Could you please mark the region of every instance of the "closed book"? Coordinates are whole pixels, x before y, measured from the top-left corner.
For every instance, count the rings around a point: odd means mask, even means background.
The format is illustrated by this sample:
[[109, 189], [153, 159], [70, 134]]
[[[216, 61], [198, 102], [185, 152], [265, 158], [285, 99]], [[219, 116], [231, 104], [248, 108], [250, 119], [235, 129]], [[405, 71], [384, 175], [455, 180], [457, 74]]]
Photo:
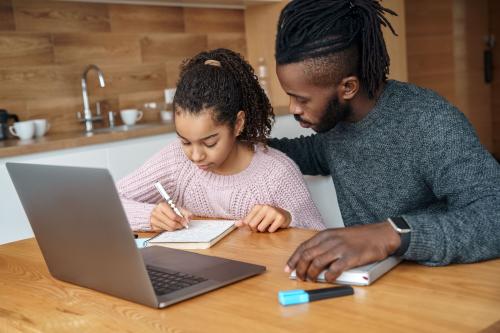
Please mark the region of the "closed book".
[[[369, 264], [353, 268], [343, 272], [336, 280], [334, 283], [338, 284], [342, 284], [364, 286], [372, 284], [372, 283], [401, 262], [402, 258], [391, 256], [386, 259]], [[317, 277], [317, 282], [326, 282], [325, 277], [325, 270]], [[290, 275], [290, 279], [296, 279], [296, 272], [292, 271]]]
[[145, 246], [162, 246], [179, 249], [206, 249], [211, 247], [228, 234], [235, 229], [235, 221], [223, 220], [194, 220], [189, 223], [189, 228], [172, 231], [166, 231], [159, 234], [145, 242]]

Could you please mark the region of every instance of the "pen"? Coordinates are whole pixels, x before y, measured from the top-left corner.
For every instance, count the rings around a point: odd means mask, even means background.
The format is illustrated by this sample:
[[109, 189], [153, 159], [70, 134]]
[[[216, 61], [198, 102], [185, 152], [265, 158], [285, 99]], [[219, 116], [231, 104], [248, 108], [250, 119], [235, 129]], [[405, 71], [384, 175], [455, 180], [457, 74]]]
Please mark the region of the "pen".
[[285, 306], [305, 303], [318, 300], [337, 297], [346, 296], [354, 294], [353, 288], [349, 286], [342, 286], [338, 287], [325, 288], [312, 290], [298, 290], [278, 291], [278, 298], [280, 303]]
[[[169, 205], [174, 211], [177, 215], [183, 218], [185, 218], [184, 217], [173, 201], [164, 188], [161, 184], [160, 182], [156, 182], [154, 185], [160, 194], [166, 201]], [[183, 226], [187, 229], [189, 229], [188, 225], [187, 224]]]

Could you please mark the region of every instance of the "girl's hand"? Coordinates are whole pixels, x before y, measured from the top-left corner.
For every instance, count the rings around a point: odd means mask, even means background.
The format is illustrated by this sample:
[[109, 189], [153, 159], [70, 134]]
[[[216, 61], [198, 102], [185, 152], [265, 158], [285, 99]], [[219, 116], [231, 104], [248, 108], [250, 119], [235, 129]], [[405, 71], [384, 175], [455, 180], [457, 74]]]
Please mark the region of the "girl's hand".
[[248, 226], [252, 231], [257, 232], [274, 232], [280, 228], [286, 228], [290, 225], [291, 221], [291, 214], [287, 211], [278, 207], [275, 207], [267, 205], [255, 205], [250, 212], [245, 218], [241, 220], [236, 222], [236, 227]]
[[165, 202], [161, 202], [154, 208], [151, 214], [150, 221], [151, 227], [153, 231], [173, 231], [184, 228], [186, 226], [187, 226], [193, 214], [190, 212], [182, 208], [179, 208], [184, 218], [181, 217], [175, 213], [169, 205]]

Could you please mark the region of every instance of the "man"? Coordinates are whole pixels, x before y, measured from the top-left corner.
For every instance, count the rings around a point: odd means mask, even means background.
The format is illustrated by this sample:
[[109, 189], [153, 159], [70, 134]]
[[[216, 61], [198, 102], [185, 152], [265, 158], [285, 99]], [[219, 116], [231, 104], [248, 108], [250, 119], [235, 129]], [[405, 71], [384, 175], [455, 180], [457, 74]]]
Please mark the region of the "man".
[[331, 175], [335, 184], [340, 208], [346, 228], [325, 230], [299, 246], [288, 261], [286, 271], [296, 269], [298, 278], [315, 280], [321, 270], [327, 270], [326, 279], [333, 282], [344, 270], [395, 255], [431, 266], [480, 261], [500, 256], [500, 166], [479, 142], [473, 129], [462, 113], [434, 92], [405, 83], [387, 80], [389, 60], [380, 25], [388, 26], [394, 32], [384, 13], [395, 14], [374, 0], [294, 0], [284, 8], [279, 19], [276, 46], [277, 75], [283, 88], [290, 97], [290, 111], [301, 126], [313, 128], [318, 134], [296, 139], [271, 139], [269, 144], [290, 156], [306, 175]]

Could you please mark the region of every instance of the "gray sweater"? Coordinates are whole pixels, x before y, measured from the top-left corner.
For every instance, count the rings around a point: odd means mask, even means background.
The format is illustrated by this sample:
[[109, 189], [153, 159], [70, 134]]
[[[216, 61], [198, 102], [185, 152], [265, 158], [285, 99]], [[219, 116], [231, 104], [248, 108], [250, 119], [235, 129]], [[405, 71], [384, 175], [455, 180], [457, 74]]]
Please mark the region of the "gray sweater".
[[269, 145], [284, 152], [298, 164], [303, 174], [314, 175], [331, 175], [334, 181], [341, 213], [346, 226], [374, 223], [390, 217], [401, 216], [409, 223], [412, 229], [409, 247], [403, 258], [429, 265], [475, 262], [500, 256], [500, 166], [479, 142], [474, 130], [463, 114], [436, 93], [410, 84], [394, 81], [389, 81], [375, 106], [364, 119], [355, 123], [341, 122], [328, 132], [295, 139], [271, 139]]

